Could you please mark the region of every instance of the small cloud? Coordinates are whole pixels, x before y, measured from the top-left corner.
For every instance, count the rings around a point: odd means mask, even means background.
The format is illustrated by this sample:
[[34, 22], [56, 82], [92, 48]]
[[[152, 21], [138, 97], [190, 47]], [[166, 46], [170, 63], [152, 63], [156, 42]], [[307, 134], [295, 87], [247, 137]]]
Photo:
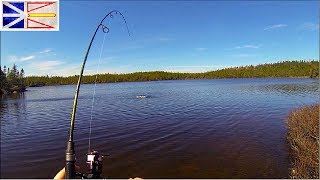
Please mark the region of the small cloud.
[[260, 48], [261, 45], [243, 45], [241, 46], [237, 46], [231, 49], [256, 49]]
[[26, 70], [26, 74], [27, 76], [31, 76], [35, 75], [36, 76], [44, 75], [55, 76], [65, 76], [78, 75], [79, 73], [79, 69], [81, 68], [81, 64], [80, 63], [74, 64], [68, 64], [64, 62], [58, 61], [46, 61], [48, 62], [43, 62], [38, 65], [40, 63], [32, 63], [27, 65]]
[[146, 40], [147, 43], [148, 41], [151, 42], [166, 42], [176, 40], [174, 38], [166, 37], [160, 37], [162, 36], [158, 37], [150, 38], [150, 40]]
[[175, 39], [171, 38], [165, 37], [161, 37], [157, 39], [160, 41], [171, 41]]
[[59, 65], [64, 64], [64, 62], [58, 61], [48, 61], [44, 62], [40, 62], [31, 64], [36, 67], [40, 70], [48, 70], [53, 68]]
[[205, 51], [209, 49], [207, 48], [202, 48], [204, 47], [200, 48], [196, 48], [197, 51]]
[[139, 44], [144, 43], [149, 43], [160, 42], [164, 42], [176, 40], [174, 38], [163, 36], [153, 36], [145, 39], [144, 39], [136, 41], [136, 43], [141, 43]]
[[38, 52], [41, 54], [52, 52], [52, 49], [45, 49], [45, 50]]
[[286, 27], [289, 25], [285, 24], [277, 24], [269, 26], [265, 28], [264, 29], [264, 30], [268, 30], [280, 28]]
[[235, 54], [230, 56], [238, 58], [244, 58], [255, 57], [258, 55], [254, 54]]
[[8, 56], [8, 60], [11, 62], [15, 63], [16, 62], [23, 62], [31, 60], [35, 58], [37, 56], [32, 55], [31, 56], [27, 56], [18, 58], [17, 56]]
[[31, 56], [21, 57], [19, 60], [19, 62], [22, 62], [34, 59], [36, 57], [32, 55]]
[[315, 31], [319, 30], [319, 24], [312, 23], [308, 22], [310, 23], [305, 23], [299, 26], [299, 30], [304, 30]]

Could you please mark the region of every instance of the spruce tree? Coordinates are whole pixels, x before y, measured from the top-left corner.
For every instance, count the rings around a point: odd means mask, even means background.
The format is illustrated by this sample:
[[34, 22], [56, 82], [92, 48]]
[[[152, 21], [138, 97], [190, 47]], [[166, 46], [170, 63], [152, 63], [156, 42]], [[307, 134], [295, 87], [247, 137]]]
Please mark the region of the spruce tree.
[[[7, 92], [8, 90], [8, 85], [5, 74], [4, 73], [1, 68], [0, 66], [0, 95], [1, 95]], [[5, 67], [4, 69], [6, 69]]]
[[6, 77], [7, 75], [7, 68], [4, 64], [3, 73]]
[[18, 77], [19, 77], [19, 71], [17, 70], [17, 66], [18, 65], [14, 64], [7, 76], [7, 80], [8, 82], [11, 87], [10, 86], [11, 91], [20, 91], [20, 81]]
[[21, 91], [25, 91], [25, 83], [24, 76], [25, 72], [24, 74], [24, 69], [22, 68], [19, 75], [20, 83]]

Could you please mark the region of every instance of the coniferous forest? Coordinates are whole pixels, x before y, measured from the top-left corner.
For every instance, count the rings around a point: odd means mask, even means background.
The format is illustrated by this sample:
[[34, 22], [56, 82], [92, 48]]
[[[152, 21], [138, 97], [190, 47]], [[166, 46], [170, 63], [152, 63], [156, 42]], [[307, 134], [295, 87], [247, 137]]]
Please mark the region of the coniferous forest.
[[0, 68], [0, 95], [5, 94], [16, 93], [20, 92], [24, 92], [26, 89], [25, 79], [24, 75], [24, 71], [23, 67], [20, 71], [16, 68], [18, 68], [16, 64], [15, 63], [11, 69], [4, 66], [2, 70], [2, 68]]
[[[319, 61], [312, 60], [312, 61], [302, 61], [285, 61], [274, 63], [262, 64], [254, 66], [253, 65], [236, 67], [226, 68], [218, 70], [201, 73], [180, 73], [159, 71], [143, 72], [139, 72], [124, 74], [98, 74], [97, 83], [129, 82], [142, 81], [176, 80], [195, 79], [233, 78], [292, 78], [296, 77], [303, 78], [319, 78]], [[21, 92], [25, 91], [25, 86], [30, 87], [54, 85], [59, 85], [76, 84], [79, 76], [78, 75], [66, 77], [58, 76], [32, 76], [24, 77], [24, 72], [22, 68], [19, 73], [15, 64], [11, 69], [2, 68], [1, 73], [1, 89], [2, 93]], [[82, 80], [83, 84], [95, 83], [95, 75], [85, 75]]]

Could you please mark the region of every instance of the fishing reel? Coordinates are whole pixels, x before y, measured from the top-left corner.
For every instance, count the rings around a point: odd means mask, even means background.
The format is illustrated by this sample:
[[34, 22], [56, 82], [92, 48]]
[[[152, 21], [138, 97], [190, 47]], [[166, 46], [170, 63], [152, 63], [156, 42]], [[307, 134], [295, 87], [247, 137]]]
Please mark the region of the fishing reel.
[[104, 156], [102, 155], [97, 151], [92, 151], [87, 154], [87, 164], [89, 171], [87, 178], [92, 179], [99, 179], [101, 178], [102, 168], [102, 161]]
[[87, 174], [77, 173], [76, 174], [77, 177], [81, 177], [83, 179], [102, 179], [101, 175], [102, 173], [103, 157], [105, 157], [106, 156], [102, 155], [97, 151], [92, 151], [87, 154], [87, 165], [88, 169], [89, 169]]

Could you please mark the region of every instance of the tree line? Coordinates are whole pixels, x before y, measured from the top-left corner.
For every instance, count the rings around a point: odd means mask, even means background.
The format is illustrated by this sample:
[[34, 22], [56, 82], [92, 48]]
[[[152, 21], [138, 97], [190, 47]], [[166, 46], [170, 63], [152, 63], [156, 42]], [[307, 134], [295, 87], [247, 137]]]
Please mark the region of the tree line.
[[[319, 61], [313, 60], [309, 61], [299, 60], [301, 61], [294, 60], [296, 61], [285, 61], [274, 63], [268, 63], [264, 64], [225, 68], [218, 70], [201, 73], [180, 73], [160, 71], [143, 72], [139, 72], [124, 74], [97, 74], [97, 83], [129, 82], [142, 81], [176, 80], [195, 79], [233, 78], [286, 78], [290, 77], [319, 78]], [[4, 71], [1, 70], [1, 91], [12, 92], [21, 92], [25, 91], [25, 86], [30, 87], [54, 85], [61, 85], [76, 84], [79, 76], [78, 75], [66, 77], [56, 76], [32, 76], [24, 77], [24, 72], [22, 68], [19, 73], [15, 64], [11, 69], [3, 68]], [[85, 75], [82, 80], [82, 84], [87, 84], [94, 83], [96, 79], [96, 75]]]
[[[303, 77], [307, 77], [314, 78], [319, 77], [319, 61], [311, 60], [313, 61], [307, 61], [301, 60], [299, 61], [285, 61], [274, 63], [262, 64], [254, 66], [253, 65], [236, 67], [226, 68], [218, 70], [201, 73], [180, 73], [160, 71], [143, 72], [139, 72], [124, 74], [97, 74], [97, 83], [129, 82], [142, 81], [176, 80], [195, 79], [203, 79], [226, 78], [268, 78]], [[79, 76], [75, 74], [75, 76], [64, 77], [58, 76], [32, 76], [26, 77], [25, 82], [27, 86], [35, 86], [58, 85], [76, 84]], [[94, 83], [96, 78], [95, 77], [96, 75], [87, 75], [83, 77], [82, 82], [83, 84], [87, 84]]]
[[19, 71], [16, 64], [15, 63], [11, 69], [4, 66], [3, 69], [0, 67], [0, 95], [4, 94], [8, 94], [18, 92], [24, 92], [26, 89], [25, 79], [24, 75], [25, 73], [23, 68]]

